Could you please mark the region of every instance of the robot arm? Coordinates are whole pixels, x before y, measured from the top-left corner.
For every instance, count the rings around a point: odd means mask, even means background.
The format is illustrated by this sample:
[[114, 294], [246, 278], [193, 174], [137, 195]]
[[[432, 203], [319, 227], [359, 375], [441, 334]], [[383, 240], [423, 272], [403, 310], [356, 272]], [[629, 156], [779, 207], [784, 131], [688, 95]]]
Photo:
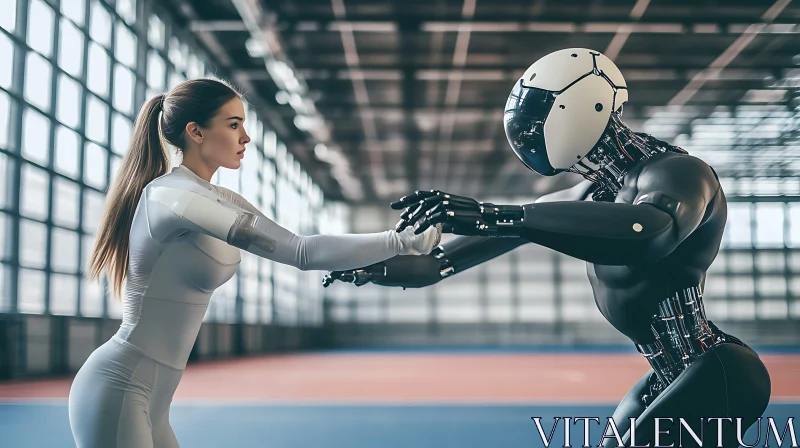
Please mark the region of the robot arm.
[[527, 240], [592, 263], [611, 265], [627, 265], [658, 260], [668, 255], [707, 218], [706, 212], [719, 190], [719, 184], [713, 171], [701, 161], [690, 156], [683, 155], [662, 159], [643, 170], [636, 179], [632, 177], [634, 197], [629, 198], [631, 203], [577, 202], [534, 203], [521, 206], [499, 206], [439, 192], [418, 193], [411, 199], [404, 198], [401, 202], [417, 207], [407, 209], [398, 229], [415, 224], [416, 231], [422, 231], [432, 223], [444, 223], [460, 234], [522, 237]]
[[514, 230], [523, 238], [554, 250], [595, 264], [614, 265], [628, 265], [650, 260], [657, 260], [669, 254], [679, 243], [676, 238], [678, 225], [668, 213], [656, 207], [626, 204], [583, 202], [557, 202], [546, 204], [531, 204], [523, 206], [523, 217], [521, 225]]
[[[417, 288], [424, 287], [437, 283], [443, 279], [495, 258], [529, 242], [523, 238], [506, 238], [500, 239], [478, 236], [461, 236], [439, 246], [430, 255], [417, 257], [398, 256], [377, 264], [357, 269], [331, 272], [323, 278], [323, 285], [327, 287], [336, 280], [361, 286], [367, 283], [372, 283], [383, 286], [398, 286], [406, 288]], [[538, 198], [536, 203], [569, 200], [583, 201], [593, 185], [590, 181], [583, 181], [569, 189], [561, 190]]]
[[221, 196], [217, 197], [188, 189], [163, 186], [155, 186], [146, 192], [148, 218], [152, 235], [159, 240], [188, 231], [195, 231], [216, 238], [261, 257], [304, 270], [350, 269], [384, 260], [399, 254], [429, 253], [438, 242], [439, 232], [436, 228], [424, 235], [400, 234], [390, 231], [371, 234], [298, 236], [269, 219], [240, 197], [238, 204]]
[[[529, 242], [526, 238], [504, 238], [500, 239], [480, 236], [463, 236], [452, 240], [435, 249], [430, 256], [437, 257], [443, 262], [440, 269], [442, 273], [442, 278], [462, 272], [472, 267], [493, 259]], [[541, 197], [536, 200], [537, 203], [551, 202], [561, 200], [570, 200], [579, 201], [585, 198], [593, 184], [587, 181], [583, 181], [571, 188], [557, 191]]]
[[353, 270], [331, 272], [323, 278], [323, 285], [327, 287], [336, 280], [361, 286], [367, 283], [372, 283], [382, 286], [397, 286], [405, 288], [421, 288], [437, 283], [441, 280], [456, 274], [508, 252], [529, 241], [519, 238], [505, 238], [501, 240], [487, 237], [459, 237], [437, 247], [430, 254], [423, 256], [398, 256], [376, 264]]

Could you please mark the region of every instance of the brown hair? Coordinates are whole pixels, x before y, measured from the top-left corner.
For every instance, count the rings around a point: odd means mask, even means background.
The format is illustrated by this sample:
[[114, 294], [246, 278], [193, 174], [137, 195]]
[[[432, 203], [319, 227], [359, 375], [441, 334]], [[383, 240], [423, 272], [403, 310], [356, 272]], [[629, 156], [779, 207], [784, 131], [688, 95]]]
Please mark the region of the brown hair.
[[212, 79], [196, 79], [180, 83], [167, 93], [158, 95], [150, 99], [142, 106], [137, 117], [128, 150], [124, 156], [118, 173], [107, 194], [107, 205], [99, 225], [97, 238], [91, 255], [88, 277], [97, 280], [105, 270], [108, 276], [112, 294], [119, 297], [123, 282], [127, 275], [129, 255], [129, 235], [133, 217], [144, 187], [155, 179], [167, 173], [170, 163], [162, 138], [178, 149], [185, 148], [184, 131], [188, 123], [195, 122], [204, 128], [224, 104], [242, 94], [226, 82]]

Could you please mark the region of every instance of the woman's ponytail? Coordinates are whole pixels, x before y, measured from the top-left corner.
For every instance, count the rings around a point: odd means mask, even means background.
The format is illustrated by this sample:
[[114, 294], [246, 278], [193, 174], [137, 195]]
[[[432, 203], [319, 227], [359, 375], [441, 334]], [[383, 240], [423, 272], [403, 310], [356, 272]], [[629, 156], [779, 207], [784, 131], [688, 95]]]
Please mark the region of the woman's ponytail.
[[113, 295], [120, 295], [127, 272], [129, 255], [129, 235], [134, 214], [144, 187], [154, 179], [167, 173], [169, 166], [169, 158], [162, 140], [159, 122], [165, 96], [161, 94], [152, 98], [143, 105], [137, 117], [128, 151], [124, 156], [118, 173], [108, 192], [106, 208], [98, 228], [97, 238], [91, 256], [87, 277], [97, 280], [104, 270], [107, 274]]

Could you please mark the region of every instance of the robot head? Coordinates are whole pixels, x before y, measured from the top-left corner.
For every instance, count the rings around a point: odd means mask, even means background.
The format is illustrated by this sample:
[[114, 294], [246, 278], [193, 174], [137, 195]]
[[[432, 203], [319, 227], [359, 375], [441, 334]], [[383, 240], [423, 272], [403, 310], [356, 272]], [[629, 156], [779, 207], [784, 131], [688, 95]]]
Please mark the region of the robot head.
[[504, 110], [504, 125], [507, 138], [513, 150], [525, 165], [540, 174], [550, 176], [568, 170], [586, 157], [604, 135], [613, 115], [618, 115], [628, 98], [627, 86], [621, 72], [610, 59], [595, 50], [573, 48], [553, 52], [533, 63], [516, 83], [509, 96]]

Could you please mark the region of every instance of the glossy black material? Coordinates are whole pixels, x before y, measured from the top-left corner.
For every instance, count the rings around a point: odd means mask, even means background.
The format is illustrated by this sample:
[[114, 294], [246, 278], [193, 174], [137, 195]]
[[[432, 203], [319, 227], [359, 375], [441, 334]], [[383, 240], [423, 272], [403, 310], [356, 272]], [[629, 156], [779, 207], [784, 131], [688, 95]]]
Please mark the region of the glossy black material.
[[520, 79], [511, 92], [507, 100], [504, 112], [504, 127], [509, 144], [514, 152], [526, 166], [540, 174], [547, 175], [553, 175], [563, 171], [553, 168], [549, 161], [544, 139], [544, 123], [555, 101], [555, 93], [539, 89], [524, 87]]
[[[633, 133], [614, 114], [602, 143], [581, 168], [591, 186], [572, 189], [568, 195], [554, 194], [552, 201], [543, 200], [523, 206], [524, 217], [506, 230], [513, 233], [511, 238], [469, 237], [454, 240], [437, 255], [410, 260], [419, 266], [430, 264], [431, 273], [425, 277], [433, 280], [445, 259], [451, 269], [450, 276], [516, 248], [521, 241], [538, 244], [585, 261], [597, 308], [611, 325], [631, 340], [654, 368], [624, 397], [614, 415], [624, 444], [652, 445], [656, 417], [683, 418], [688, 421], [721, 417], [741, 420], [743, 429], [749, 427], [766, 410], [771, 390], [769, 374], [756, 353], [735, 337], [715, 327], [701, 306], [705, 274], [718, 253], [727, 219], [727, 200], [714, 170], [703, 161], [649, 135]], [[464, 226], [448, 224], [460, 221], [458, 205], [445, 204], [445, 193], [426, 197], [425, 208], [455, 208], [454, 214], [442, 213], [436, 221], [457, 232]], [[735, 424], [723, 424], [723, 446], [737, 446]], [[716, 446], [717, 427], [704, 427], [703, 445]], [[419, 273], [405, 266], [407, 284], [419, 283], [413, 277]], [[635, 438], [627, 426], [628, 418], [637, 418]], [[405, 285], [400, 279], [404, 273], [397, 272], [393, 284]], [[602, 440], [606, 447], [617, 443], [613, 437]], [[693, 446], [694, 439], [683, 437], [683, 446]], [[491, 220], [492, 215], [480, 213], [481, 221]], [[661, 437], [662, 447], [675, 438]], [[417, 219], [431, 221], [432, 217], [419, 214]], [[490, 229], [499, 223], [485, 222]], [[390, 271], [391, 259], [385, 265]]]

